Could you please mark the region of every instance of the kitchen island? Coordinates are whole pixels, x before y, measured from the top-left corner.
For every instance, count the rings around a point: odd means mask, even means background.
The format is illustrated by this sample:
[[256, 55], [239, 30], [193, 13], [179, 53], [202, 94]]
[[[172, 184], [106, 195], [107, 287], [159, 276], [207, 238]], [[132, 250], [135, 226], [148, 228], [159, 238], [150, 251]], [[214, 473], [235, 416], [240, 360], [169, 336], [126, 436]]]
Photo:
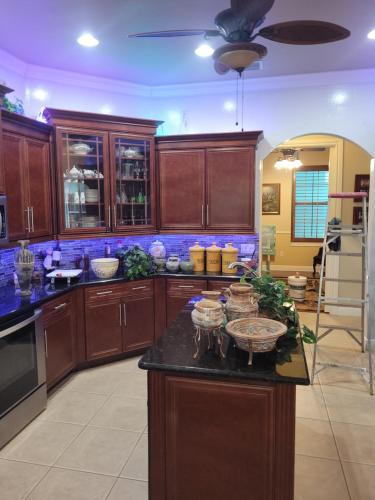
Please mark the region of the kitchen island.
[[237, 349], [229, 337], [225, 339], [226, 358], [222, 359], [212, 351], [204, 352], [194, 360], [194, 328], [190, 317], [192, 304], [184, 309], [166, 332], [140, 360], [139, 367], [148, 371], [149, 447], [149, 500], [225, 500], [237, 498], [243, 500], [294, 500], [295, 405], [296, 385], [309, 385], [309, 378], [303, 347], [299, 341], [280, 339], [277, 346], [279, 350], [265, 354], [254, 354], [252, 367], [248, 365], [248, 354]]

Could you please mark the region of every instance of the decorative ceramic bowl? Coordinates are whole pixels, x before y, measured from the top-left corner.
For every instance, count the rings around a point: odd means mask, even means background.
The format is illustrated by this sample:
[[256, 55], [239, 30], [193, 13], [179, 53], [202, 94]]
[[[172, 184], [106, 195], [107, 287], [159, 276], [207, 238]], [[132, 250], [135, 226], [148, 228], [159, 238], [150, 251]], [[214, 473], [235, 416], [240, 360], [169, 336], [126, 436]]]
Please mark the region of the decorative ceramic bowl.
[[91, 266], [93, 271], [97, 277], [104, 279], [108, 279], [113, 277], [116, 273], [118, 269], [119, 263], [119, 259], [115, 258], [100, 258], [91, 260]]
[[186, 261], [181, 261], [180, 264], [180, 268], [182, 272], [187, 274], [192, 273], [193, 273], [194, 269], [194, 262], [190, 260]]
[[268, 352], [274, 349], [278, 338], [286, 333], [287, 329], [286, 325], [280, 322], [266, 318], [243, 318], [228, 322], [226, 328], [227, 333], [234, 338], [235, 341], [238, 348], [250, 352]]
[[69, 146], [69, 152], [76, 155], [85, 155], [91, 152], [93, 150], [92, 149], [88, 144], [84, 143], [75, 143]]

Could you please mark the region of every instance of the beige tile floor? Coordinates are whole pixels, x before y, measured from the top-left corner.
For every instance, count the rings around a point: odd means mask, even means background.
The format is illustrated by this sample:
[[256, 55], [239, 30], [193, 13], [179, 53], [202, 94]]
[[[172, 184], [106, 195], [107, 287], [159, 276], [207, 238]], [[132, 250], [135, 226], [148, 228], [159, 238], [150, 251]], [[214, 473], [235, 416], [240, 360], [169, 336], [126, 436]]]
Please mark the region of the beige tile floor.
[[[148, 496], [147, 469], [147, 438], [146, 373], [137, 369], [138, 357], [77, 373], [65, 380], [49, 398], [47, 410], [33, 422], [0, 452], [0, 500], [146, 500]], [[328, 370], [318, 375], [315, 386], [297, 387], [296, 459], [295, 500], [375, 500], [375, 398], [368, 395], [366, 384], [356, 375], [343, 370]], [[363, 357], [351, 340], [342, 333], [326, 338], [319, 349], [320, 358], [358, 364], [363, 363]], [[315, 313], [303, 313], [300, 320], [309, 326], [314, 326]], [[343, 318], [329, 318], [334, 321], [347, 323], [354, 320]], [[312, 351], [308, 345], [306, 351], [308, 361], [311, 366]]]

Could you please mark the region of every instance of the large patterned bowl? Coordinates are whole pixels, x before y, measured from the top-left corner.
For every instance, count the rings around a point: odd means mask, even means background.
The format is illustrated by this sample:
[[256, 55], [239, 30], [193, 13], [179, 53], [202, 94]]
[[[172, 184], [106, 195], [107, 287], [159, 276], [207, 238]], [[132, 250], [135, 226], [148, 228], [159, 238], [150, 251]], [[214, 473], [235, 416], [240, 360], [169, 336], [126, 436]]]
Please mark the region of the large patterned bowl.
[[91, 260], [91, 265], [92, 269], [96, 276], [102, 279], [109, 279], [113, 277], [116, 273], [118, 269], [119, 263], [119, 259], [115, 258], [100, 258]]
[[[237, 347], [250, 353], [257, 352], [268, 352], [274, 349], [278, 338], [286, 333], [287, 328], [283, 323], [266, 318], [244, 318], [231, 321], [226, 325], [226, 330], [229, 335], [233, 337], [236, 343]], [[251, 355], [249, 361], [251, 364]]]

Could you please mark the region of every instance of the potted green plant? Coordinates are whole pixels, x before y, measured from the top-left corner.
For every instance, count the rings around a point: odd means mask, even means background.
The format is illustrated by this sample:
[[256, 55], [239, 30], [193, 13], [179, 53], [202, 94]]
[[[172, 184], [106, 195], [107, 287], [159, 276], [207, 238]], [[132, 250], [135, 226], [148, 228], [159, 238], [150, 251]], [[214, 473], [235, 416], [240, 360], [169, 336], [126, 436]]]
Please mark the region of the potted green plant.
[[259, 308], [259, 312], [265, 314], [270, 318], [284, 323], [288, 328], [286, 335], [290, 338], [296, 339], [300, 328], [302, 341], [309, 344], [316, 343], [316, 338], [312, 330], [305, 325], [301, 326], [299, 323], [299, 316], [292, 299], [287, 294], [285, 289], [286, 287], [284, 282], [276, 280], [267, 274], [262, 275], [258, 275], [251, 266], [241, 263], [237, 263], [236, 267], [240, 267], [244, 269], [244, 273], [239, 282], [245, 283], [250, 282], [254, 289], [260, 296], [258, 303]]
[[126, 277], [130, 280], [146, 277], [155, 272], [156, 266], [151, 255], [147, 253], [138, 245], [134, 245], [134, 246], [128, 249], [124, 254], [124, 273]]

